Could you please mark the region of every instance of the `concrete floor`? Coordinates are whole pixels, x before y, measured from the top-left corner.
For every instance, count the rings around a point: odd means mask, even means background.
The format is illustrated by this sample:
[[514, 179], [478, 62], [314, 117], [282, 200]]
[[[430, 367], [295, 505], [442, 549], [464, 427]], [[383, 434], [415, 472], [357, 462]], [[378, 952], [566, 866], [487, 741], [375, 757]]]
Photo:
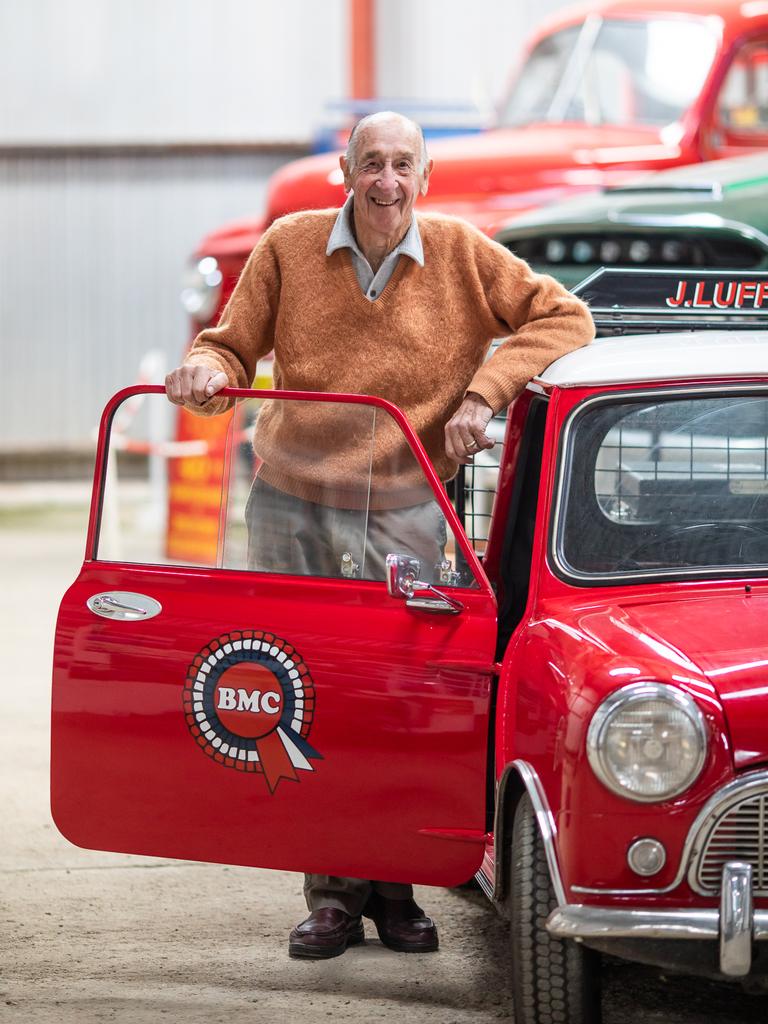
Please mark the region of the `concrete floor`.
[[[58, 510], [21, 508], [0, 498], [0, 619], [2, 623], [3, 665], [0, 687], [0, 1020], [31, 1024], [88, 1024], [99, 1021], [151, 1024], [162, 1021], [190, 1024], [273, 1024], [288, 1016], [293, 1024], [313, 1024], [332, 1017], [335, 1022], [419, 1022], [425, 1024], [484, 1024], [511, 1019], [505, 928], [480, 894], [422, 888], [418, 897], [440, 924], [441, 952], [423, 957], [397, 955], [383, 948], [370, 930], [368, 943], [327, 964], [295, 963], [286, 957], [287, 930], [304, 912], [299, 875], [113, 855], [77, 849], [57, 834], [48, 810], [48, 714], [51, 652], [56, 611], [62, 592], [77, 573], [84, 540], [84, 510], [76, 504]], [[654, 971], [614, 962], [606, 967], [605, 1024], [747, 1024], [768, 1019], [768, 999], [695, 980], [660, 978]]]

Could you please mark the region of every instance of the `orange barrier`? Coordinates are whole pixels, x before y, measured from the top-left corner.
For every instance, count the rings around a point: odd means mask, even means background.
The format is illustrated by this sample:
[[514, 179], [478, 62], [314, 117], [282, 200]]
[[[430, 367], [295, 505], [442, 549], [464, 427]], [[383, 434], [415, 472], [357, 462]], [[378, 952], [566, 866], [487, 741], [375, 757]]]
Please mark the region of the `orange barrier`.
[[196, 452], [168, 462], [168, 514], [166, 540], [166, 554], [169, 558], [201, 565], [215, 565], [217, 557], [222, 497], [225, 490], [225, 460], [223, 456], [234, 411], [208, 418], [196, 417], [185, 409], [179, 408], [175, 445], [181, 446], [195, 445]]

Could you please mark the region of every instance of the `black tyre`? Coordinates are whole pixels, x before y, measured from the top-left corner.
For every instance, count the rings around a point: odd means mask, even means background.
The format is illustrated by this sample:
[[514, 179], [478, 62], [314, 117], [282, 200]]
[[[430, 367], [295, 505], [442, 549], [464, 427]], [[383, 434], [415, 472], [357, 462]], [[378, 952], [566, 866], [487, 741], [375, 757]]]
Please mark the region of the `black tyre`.
[[550, 936], [545, 927], [546, 919], [557, 904], [549, 874], [544, 846], [530, 799], [526, 794], [520, 801], [515, 814], [511, 852], [510, 894], [514, 1013], [516, 1024], [600, 1024], [600, 955], [570, 940], [560, 940]]

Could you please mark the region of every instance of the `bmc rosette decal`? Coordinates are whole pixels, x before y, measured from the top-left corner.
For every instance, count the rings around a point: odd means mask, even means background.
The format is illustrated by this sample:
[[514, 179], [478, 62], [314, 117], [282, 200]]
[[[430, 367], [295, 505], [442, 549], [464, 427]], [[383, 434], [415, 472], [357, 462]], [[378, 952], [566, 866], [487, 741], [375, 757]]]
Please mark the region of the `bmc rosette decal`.
[[262, 772], [272, 794], [282, 778], [299, 781], [297, 771], [314, 771], [311, 761], [323, 758], [307, 741], [314, 715], [315, 691], [309, 671], [294, 647], [275, 635], [257, 631], [240, 631], [226, 634], [211, 641], [194, 659], [188, 670], [183, 696], [186, 719], [190, 731], [203, 751], [221, 765], [245, 772]]

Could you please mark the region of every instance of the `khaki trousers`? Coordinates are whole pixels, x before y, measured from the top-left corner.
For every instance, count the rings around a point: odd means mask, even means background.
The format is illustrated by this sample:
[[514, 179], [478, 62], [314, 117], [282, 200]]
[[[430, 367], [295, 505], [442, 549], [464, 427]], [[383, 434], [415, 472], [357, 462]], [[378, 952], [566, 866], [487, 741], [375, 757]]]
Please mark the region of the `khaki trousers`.
[[[342, 555], [347, 551], [362, 567], [362, 578], [385, 579], [387, 553], [409, 554], [420, 559], [423, 567], [422, 578], [432, 580], [434, 567], [443, 559], [446, 539], [445, 521], [437, 503], [433, 501], [405, 508], [384, 510], [363, 511], [332, 508], [305, 501], [275, 489], [257, 478], [252, 485], [245, 512], [248, 534], [248, 569], [325, 577], [341, 577]], [[411, 884], [382, 882], [328, 875], [306, 874], [304, 885], [304, 895], [310, 911], [331, 907], [359, 916], [372, 890], [389, 899], [408, 899], [414, 893]]]
[[421, 578], [429, 582], [435, 581], [435, 566], [443, 560], [446, 541], [446, 523], [436, 501], [430, 501], [410, 507], [381, 510], [340, 509], [309, 502], [273, 488], [256, 477], [253, 483], [245, 511], [248, 534], [248, 569], [331, 578], [341, 578], [342, 558], [347, 551], [361, 568], [361, 579], [384, 580], [386, 576], [386, 556], [390, 553], [406, 554], [419, 558], [422, 564]]

